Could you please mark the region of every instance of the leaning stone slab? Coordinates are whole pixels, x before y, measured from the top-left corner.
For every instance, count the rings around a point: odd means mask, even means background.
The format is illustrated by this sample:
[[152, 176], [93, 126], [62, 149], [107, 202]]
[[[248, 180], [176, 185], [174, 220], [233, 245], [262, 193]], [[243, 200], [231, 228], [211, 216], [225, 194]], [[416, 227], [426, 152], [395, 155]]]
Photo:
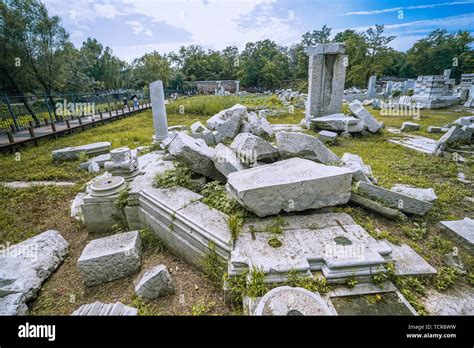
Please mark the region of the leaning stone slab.
[[353, 181], [361, 181], [377, 183], [376, 178], [372, 175], [371, 165], [365, 165], [361, 157], [357, 155], [349, 153], [344, 153], [340, 161], [344, 164], [344, 166], [353, 170]]
[[242, 120], [240, 115], [235, 115], [230, 118], [226, 120], [221, 120], [215, 124], [214, 130], [216, 131], [212, 132], [214, 136], [216, 143], [219, 143], [229, 139], [233, 139], [239, 132], [241, 126]]
[[395, 184], [391, 189], [391, 191], [401, 193], [423, 201], [430, 202], [434, 202], [437, 198], [433, 188], [423, 189], [409, 186], [400, 184]]
[[247, 108], [244, 106], [240, 104], [236, 104], [230, 108], [221, 111], [217, 114], [212, 117], [208, 120], [207, 121], [207, 127], [212, 130], [214, 130], [218, 124], [219, 124], [230, 119], [235, 116], [241, 117], [247, 112]]
[[471, 252], [474, 252], [474, 219], [468, 218], [464, 218], [463, 220], [449, 221], [441, 221], [440, 224], [443, 229], [450, 234], [450, 236], [457, 240]]
[[387, 241], [387, 243], [392, 249], [391, 257], [394, 262], [395, 267], [394, 272], [396, 275], [405, 276], [426, 276], [433, 275], [437, 273], [436, 269], [428, 263], [417, 253], [409, 246], [405, 244], [398, 246], [391, 243]]
[[365, 109], [360, 101], [356, 99], [349, 103], [349, 108], [355, 117], [361, 120], [363, 120], [366, 125], [369, 132], [374, 133], [378, 132], [383, 126], [383, 122], [379, 122]]
[[260, 217], [277, 214], [281, 211], [300, 211], [338, 205], [347, 203], [350, 197], [352, 173], [350, 169], [323, 165], [309, 160], [298, 158], [293, 158], [272, 164], [249, 169], [229, 174], [226, 188], [229, 194], [247, 209], [253, 212]]
[[262, 297], [256, 308], [254, 313], [255, 315], [276, 316], [293, 315], [297, 316], [320, 315], [332, 315], [334, 314], [318, 293], [314, 293], [303, 288], [297, 287], [281, 286], [271, 290]]
[[222, 176], [216, 169], [212, 160], [214, 153], [214, 149], [208, 147], [203, 139], [195, 139], [184, 133], [178, 132], [169, 144], [167, 149], [170, 154], [174, 156], [177, 160], [182, 162], [190, 167], [192, 171], [217, 180], [222, 180]]
[[354, 193], [352, 192], [350, 202], [363, 207], [369, 210], [388, 218], [396, 220], [407, 220], [407, 217], [403, 213], [398, 210], [386, 207], [375, 201], [371, 200], [367, 198]]
[[227, 177], [231, 173], [249, 168], [244, 164], [242, 163], [236, 153], [226, 146], [222, 144], [218, 144], [215, 148], [215, 152], [213, 157], [213, 161], [216, 168], [222, 174]]
[[243, 162], [249, 165], [253, 164], [259, 161], [266, 162], [273, 162], [278, 159], [279, 155], [278, 149], [274, 147], [269, 143], [263, 139], [259, 137], [252, 134], [246, 133], [240, 133], [234, 140], [230, 146], [230, 148], [234, 150]]
[[125, 277], [138, 271], [141, 264], [141, 243], [139, 231], [131, 231], [93, 240], [86, 246], [77, 262], [79, 270], [87, 286], [92, 286], [100, 284]]
[[119, 302], [107, 304], [97, 301], [96, 302], [89, 304], [82, 305], [82, 306], [71, 314], [73, 316], [128, 316], [136, 316], [138, 313], [138, 309], [124, 305]]
[[421, 129], [421, 127], [419, 124], [411, 122], [403, 122], [402, 126], [400, 130], [403, 132], [413, 131], [417, 131]]
[[381, 202], [389, 207], [398, 209], [406, 213], [421, 215], [425, 215], [432, 207], [432, 203], [427, 202], [396, 192], [391, 191], [381, 187], [365, 182], [359, 181], [356, 186], [358, 193], [369, 198], [380, 201]]
[[171, 277], [165, 265], [160, 265], [153, 268], [146, 272], [136, 281], [135, 288], [135, 293], [140, 297], [148, 299], [155, 299], [161, 296], [169, 294], [174, 294], [175, 291]]
[[[68, 243], [57, 230], [49, 230], [36, 236], [19, 243], [0, 250], [0, 298], [12, 294], [23, 294], [26, 301], [33, 299], [40, 288], [43, 281], [47, 279], [62, 262], [67, 254], [68, 250]], [[12, 304], [18, 303], [10, 298], [10, 300], [4, 300]]]
[[52, 157], [54, 161], [62, 161], [75, 160], [79, 158], [83, 154], [89, 156], [96, 155], [110, 151], [111, 143], [109, 142], [99, 142], [95, 143], [73, 147], [68, 147], [61, 149], [52, 151]]
[[339, 158], [317, 138], [310, 135], [293, 132], [286, 132], [282, 131], [276, 133], [276, 141], [281, 157], [285, 159], [289, 158], [298, 157], [326, 164], [339, 161]]
[[466, 132], [462, 127], [458, 126], [452, 126], [438, 141], [436, 145], [433, 153], [438, 154], [446, 149], [446, 147], [451, 146], [458, 144], [468, 143], [471, 138], [470, 132]]
[[365, 122], [357, 118], [351, 116], [347, 116], [341, 113], [339, 114], [334, 114], [315, 118], [311, 119], [311, 125], [316, 128], [321, 129], [332, 131], [337, 131], [344, 132], [355, 133], [363, 131], [366, 127]]

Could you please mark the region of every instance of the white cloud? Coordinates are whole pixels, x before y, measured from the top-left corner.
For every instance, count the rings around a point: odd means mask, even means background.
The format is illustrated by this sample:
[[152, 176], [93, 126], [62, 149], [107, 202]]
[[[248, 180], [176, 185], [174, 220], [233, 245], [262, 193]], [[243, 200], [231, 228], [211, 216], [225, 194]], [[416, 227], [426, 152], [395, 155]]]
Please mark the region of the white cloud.
[[125, 23], [131, 27], [135, 35], [138, 35], [142, 33], [147, 36], [152, 36], [152, 33], [150, 29], [146, 29], [142, 23], [138, 21], [126, 21]]
[[239, 20], [249, 14], [260, 4], [272, 4], [276, 0], [256, 0], [222, 1], [210, 0], [206, 3], [194, 0], [183, 1], [145, 0], [124, 0], [126, 6], [131, 13], [142, 14], [153, 18], [154, 22], [164, 22], [172, 26], [188, 31], [192, 36], [192, 42], [185, 42], [177, 43], [178, 45], [199, 44], [212, 49], [221, 49], [230, 45], [235, 45], [241, 48], [248, 42], [266, 39], [272, 39], [282, 44], [293, 41], [299, 38], [300, 34], [297, 29], [293, 27], [289, 21], [273, 17], [269, 7], [264, 15], [254, 26], [243, 28], [239, 25]]
[[472, 4], [474, 1], [458, 1], [454, 2], [448, 2], [435, 4], [421, 5], [401, 7], [388, 8], [379, 10], [361, 11], [349, 12], [343, 15], [369, 15], [380, 14], [399, 11], [403, 10], [424, 9], [433, 8], [444, 6], [463, 5], [468, 4]]
[[93, 11], [95, 12], [98, 17], [109, 18], [113, 18], [119, 13], [115, 6], [111, 4], [103, 4], [97, 3], [93, 5]]

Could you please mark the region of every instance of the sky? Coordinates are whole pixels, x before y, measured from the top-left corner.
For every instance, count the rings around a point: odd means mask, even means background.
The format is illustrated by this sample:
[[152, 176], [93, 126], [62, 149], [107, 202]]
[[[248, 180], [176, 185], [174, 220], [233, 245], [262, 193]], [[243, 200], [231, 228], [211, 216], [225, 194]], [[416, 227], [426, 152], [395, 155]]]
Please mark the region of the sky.
[[184, 45], [200, 45], [207, 49], [219, 50], [235, 44], [241, 51], [247, 42], [270, 39], [281, 45], [288, 46], [301, 40], [301, 35], [308, 31], [319, 29], [324, 25], [333, 28], [332, 34], [348, 29], [363, 31], [376, 24], [385, 25], [387, 35], [397, 35], [390, 45], [397, 50], [405, 51], [417, 41], [436, 29], [445, 29], [449, 31], [468, 30], [474, 33], [474, 0], [451, 1], [447, 0], [407, 0], [403, 1], [383, 0], [95, 0], [43, 0], [51, 14], [59, 16], [73, 43], [78, 47], [89, 37], [93, 37], [112, 49], [115, 55], [128, 62], [154, 50], [162, 54], [177, 50]]

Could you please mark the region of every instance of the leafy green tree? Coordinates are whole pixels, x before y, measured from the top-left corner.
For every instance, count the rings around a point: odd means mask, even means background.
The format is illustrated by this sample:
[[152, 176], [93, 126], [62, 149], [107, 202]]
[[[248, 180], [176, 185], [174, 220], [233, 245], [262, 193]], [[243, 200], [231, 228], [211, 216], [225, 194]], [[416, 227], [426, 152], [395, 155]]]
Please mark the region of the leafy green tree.
[[274, 42], [270, 40], [264, 40], [253, 43], [247, 43], [245, 48], [241, 55], [241, 60], [239, 74], [244, 86], [249, 86], [269, 88], [274, 88], [280, 86], [284, 81], [290, 77], [289, 60], [283, 49]]
[[444, 69], [452, 69], [452, 77], [459, 79], [462, 73], [472, 72], [474, 69], [474, 53], [471, 46], [474, 41], [474, 38], [469, 31], [461, 31], [450, 34], [445, 29], [437, 29], [430, 33], [429, 36], [418, 41], [407, 52], [407, 60], [413, 67], [417, 75], [424, 75], [441, 74]]

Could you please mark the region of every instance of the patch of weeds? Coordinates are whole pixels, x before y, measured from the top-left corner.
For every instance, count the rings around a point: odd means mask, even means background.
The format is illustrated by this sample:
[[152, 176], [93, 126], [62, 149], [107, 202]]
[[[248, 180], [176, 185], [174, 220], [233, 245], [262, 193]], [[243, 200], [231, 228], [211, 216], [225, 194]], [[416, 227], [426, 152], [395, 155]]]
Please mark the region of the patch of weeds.
[[165, 247], [163, 243], [156, 235], [150, 227], [145, 227], [147, 228], [144, 228], [139, 231], [144, 252], [159, 252], [164, 251]]
[[282, 234], [283, 232], [283, 228], [289, 224], [283, 220], [285, 219], [281, 216], [279, 215], [275, 218], [274, 218], [272, 222], [268, 225], [267, 224], [266, 230], [274, 234]]
[[113, 227], [114, 232], [118, 233], [120, 232], [127, 231], [128, 227], [124, 210], [128, 203], [129, 193], [129, 185], [127, 184], [124, 189], [119, 192], [117, 198], [113, 203], [113, 210], [112, 219], [115, 223]]
[[312, 292], [318, 292], [323, 295], [329, 292], [331, 289], [327, 282], [326, 278], [321, 278], [305, 276], [302, 276], [295, 270], [288, 272], [288, 278], [284, 285], [295, 287], [301, 287], [306, 289]]
[[425, 222], [419, 223], [415, 222], [412, 224], [416, 227], [411, 228], [406, 226], [402, 226], [402, 230], [405, 235], [413, 240], [418, 241], [422, 240], [426, 234], [427, 231]]
[[442, 238], [438, 236], [435, 236], [430, 239], [429, 245], [430, 247], [431, 248], [436, 251], [443, 255], [452, 251], [453, 247], [453, 243], [450, 241], [446, 239]]
[[268, 244], [273, 248], [278, 248], [282, 246], [282, 243], [278, 238], [274, 237], [270, 239], [269, 238]]
[[426, 288], [424, 282], [427, 281], [419, 278], [408, 276], [399, 276], [395, 274], [395, 267], [394, 263], [389, 263], [384, 266], [387, 270], [387, 274], [381, 274], [385, 279], [390, 281], [394, 283], [399, 290], [420, 315], [426, 315], [427, 312], [421, 300], [426, 293]]
[[252, 298], [260, 297], [270, 290], [270, 287], [264, 282], [265, 278], [265, 275], [263, 271], [257, 268], [253, 268], [250, 272], [250, 280], [247, 285], [245, 293], [248, 296]]
[[158, 188], [170, 188], [174, 187], [179, 186], [186, 188], [194, 192], [199, 192], [202, 186], [192, 179], [192, 172], [189, 167], [179, 162], [177, 162], [174, 168], [157, 175], [154, 180], [154, 186]]
[[468, 273], [467, 277], [467, 281], [469, 285], [474, 286], [474, 273], [470, 272], [471, 273]]
[[358, 283], [358, 282], [353, 275], [352, 277], [347, 279], [346, 282], [347, 287], [351, 289], [355, 287]]
[[202, 202], [209, 206], [222, 212], [229, 215], [239, 214], [243, 217], [247, 215], [246, 211], [241, 206], [238, 202], [230, 197], [227, 193], [224, 185], [217, 181], [212, 181], [204, 186], [201, 192], [203, 196]]
[[204, 273], [208, 278], [212, 282], [217, 286], [221, 285], [221, 282], [225, 273], [227, 264], [217, 253], [215, 243], [209, 241], [208, 245], [209, 251], [203, 259], [202, 264], [202, 268]]
[[442, 267], [438, 269], [438, 274], [434, 277], [433, 282], [434, 287], [439, 291], [443, 291], [450, 287], [451, 285], [455, 284], [458, 278], [458, 275], [455, 268], [450, 267], [446, 267]]
[[216, 302], [210, 302], [206, 304], [201, 298], [196, 304], [192, 305], [191, 312], [192, 316], [199, 316], [208, 315], [212, 310], [215, 306]]
[[150, 307], [152, 303], [147, 302], [143, 299], [136, 295], [133, 295], [131, 304], [130, 306], [137, 309], [140, 316], [149, 316], [153, 315], [153, 313]]
[[228, 273], [225, 273], [222, 279], [224, 284], [225, 284], [226, 290], [230, 298], [232, 299], [234, 306], [238, 307], [242, 307], [242, 301], [246, 290], [247, 284], [247, 278], [248, 270], [246, 270], [240, 274], [236, 276], [230, 277]]
[[231, 232], [232, 240], [235, 243], [241, 231], [243, 223], [243, 217], [239, 214], [228, 215], [227, 224]]
[[394, 236], [389, 232], [385, 230], [377, 231], [376, 229], [376, 234], [374, 237], [377, 239], [385, 239], [392, 243], [396, 245], [400, 245], [401, 243], [401, 242], [398, 238]]
[[374, 295], [370, 295], [366, 296], [366, 298], [368, 305], [374, 305], [382, 301], [383, 299], [383, 298], [380, 294], [376, 294]]

